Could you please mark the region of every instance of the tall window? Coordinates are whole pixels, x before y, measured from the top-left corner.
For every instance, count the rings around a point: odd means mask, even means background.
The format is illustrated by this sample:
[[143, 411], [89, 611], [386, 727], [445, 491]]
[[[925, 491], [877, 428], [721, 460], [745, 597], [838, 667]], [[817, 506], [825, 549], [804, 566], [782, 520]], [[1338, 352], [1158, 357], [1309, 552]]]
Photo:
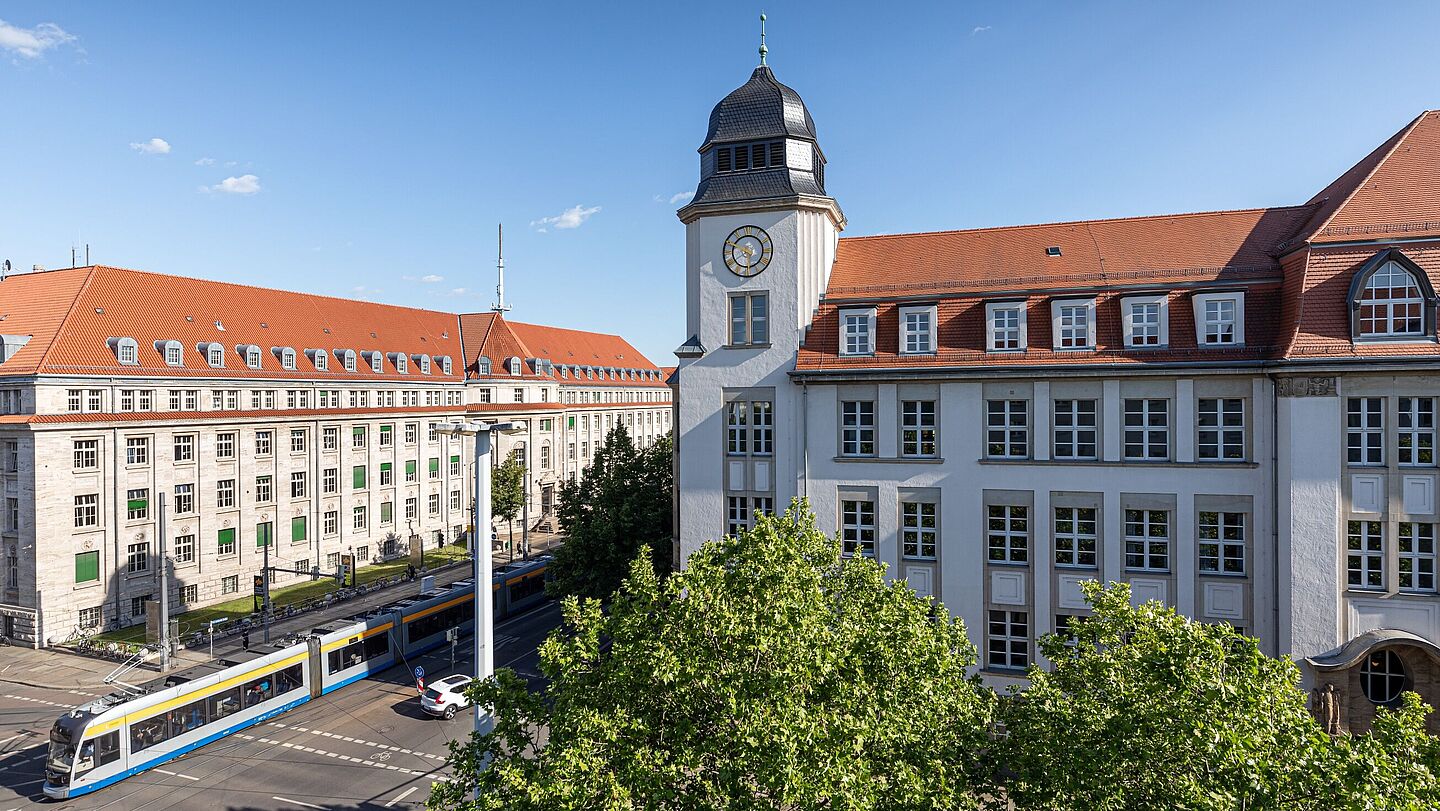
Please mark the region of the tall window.
[[1414, 277], [1397, 262], [1390, 260], [1369, 276], [1359, 296], [1358, 305], [1358, 330], [1361, 337], [1380, 337], [1424, 335], [1424, 315], [1425, 299]]
[[74, 524], [76, 528], [86, 528], [98, 526], [98, 493], [74, 496]]
[[1201, 398], [1198, 404], [1198, 458], [1203, 461], [1236, 461], [1245, 459], [1245, 415], [1244, 400], [1240, 398]]
[[127, 573], [138, 573], [148, 571], [149, 547], [149, 542], [130, 543], [127, 548]]
[[1347, 525], [1347, 564], [1348, 586], [1358, 589], [1384, 589], [1384, 557], [1383, 524], [1378, 521], [1348, 520]]
[[902, 553], [905, 558], [932, 560], [936, 558], [938, 545], [937, 503], [925, 501], [908, 502], [901, 503], [901, 531]]
[[935, 339], [934, 323], [936, 312], [933, 307], [926, 306], [922, 307], [901, 307], [901, 351], [907, 354], [919, 354], [935, 352]]
[[195, 544], [196, 536], [192, 534], [177, 535], [174, 540], [173, 549], [174, 562], [178, 565], [192, 563], [195, 559]]
[[727, 455], [745, 455], [748, 451], [748, 403], [744, 401], [735, 401], [728, 404], [727, 409]]
[[267, 504], [273, 502], [273, 485], [272, 476], [268, 475], [257, 476], [255, 480], [255, 500], [257, 504]]
[[1384, 436], [1383, 399], [1376, 397], [1349, 398], [1347, 402], [1347, 460], [1350, 465], [1377, 466], [1384, 463], [1383, 446]]
[[1169, 512], [1165, 510], [1127, 509], [1125, 513], [1125, 544], [1127, 569], [1145, 571], [1169, 571], [1170, 559]]
[[1397, 401], [1398, 405], [1397, 424], [1398, 432], [1398, 464], [1406, 466], [1435, 466], [1435, 399], [1431, 397], [1400, 397]]
[[338, 450], [338, 427], [325, 427], [322, 431], [322, 451], [332, 452]]
[[1025, 336], [1024, 305], [1020, 303], [1005, 303], [1003, 304], [987, 304], [988, 338], [988, 348], [992, 351], [1004, 351], [1021, 350], [1025, 348]]
[[1163, 345], [1162, 330], [1162, 304], [1157, 301], [1131, 301], [1126, 303], [1128, 324], [1127, 345], [1131, 347], [1157, 347]]
[[1028, 563], [1028, 507], [1016, 505], [988, 505], [987, 510], [987, 534], [988, 560], [993, 563], [1003, 563], [1022, 564]]
[[174, 485], [174, 511], [178, 516], [195, 512], [194, 484], [184, 483]]
[[745, 496], [729, 496], [727, 500], [727, 522], [726, 535], [735, 536], [750, 526], [749, 515], [749, 498]]
[[1402, 522], [1398, 525], [1399, 577], [1398, 587], [1403, 591], [1436, 592], [1436, 557], [1434, 523]]
[[216, 508], [230, 508], [234, 506], [235, 502], [235, 479], [222, 479], [216, 481]]
[[1148, 460], [1164, 460], [1169, 458], [1169, 425], [1168, 400], [1156, 398], [1124, 400], [1124, 454], [1127, 459]]
[[148, 518], [148, 488], [127, 489], [127, 520], [142, 520]]
[[1022, 669], [1028, 666], [1028, 613], [1023, 611], [991, 610], [988, 613], [988, 624], [987, 633], [988, 651], [987, 662], [990, 667], [1006, 669]]
[[874, 401], [842, 401], [841, 456], [874, 456], [875, 452]]
[[842, 500], [842, 553], [846, 555], [860, 554], [864, 556], [873, 557], [876, 551], [875, 506], [873, 501], [863, 500]]
[[1060, 349], [1086, 349], [1093, 345], [1091, 334], [1092, 330], [1091, 313], [1093, 302], [1083, 301], [1081, 302], [1060, 302], [1055, 304], [1055, 348]]
[[1021, 459], [1029, 456], [1027, 400], [989, 400], [987, 404], [987, 457], [997, 459]]
[[298, 499], [306, 497], [307, 493], [307, 480], [305, 471], [296, 471], [291, 473], [291, 498]]
[[936, 401], [930, 400], [909, 400], [901, 402], [901, 455], [908, 457], [931, 458], [937, 456]]
[[1202, 321], [1202, 342], [1206, 345], [1228, 345], [1236, 343], [1237, 300], [1232, 298], [1220, 298], [1204, 300], [1201, 311]]
[[848, 355], [861, 355], [873, 353], [873, 330], [874, 312], [870, 310], [842, 311], [840, 315], [841, 319], [841, 353]]
[[98, 440], [74, 440], [73, 465], [74, 469], [92, 469], [98, 467]]
[[774, 428], [773, 403], [769, 401], [752, 401], [751, 405], [751, 452], [756, 455], [771, 455], [774, 451]]
[[236, 434], [231, 432], [216, 434], [215, 455], [216, 459], [223, 460], [231, 459], [235, 458], [236, 440]]
[[1092, 507], [1056, 507], [1054, 511], [1054, 529], [1055, 563], [1056, 567], [1072, 567], [1095, 568], [1097, 564], [1097, 510]]
[[195, 435], [191, 434], [183, 434], [173, 436], [173, 461], [178, 462], [189, 462], [194, 460], [195, 439]]
[[1064, 460], [1092, 460], [1097, 458], [1097, 421], [1095, 400], [1057, 399], [1054, 403], [1053, 429], [1054, 433], [1054, 458]]
[[1198, 530], [1199, 571], [1203, 573], [1243, 575], [1246, 571], [1246, 543], [1245, 514], [1236, 512], [1202, 511], [1199, 513]]
[[257, 431], [255, 435], [255, 454], [258, 456], [268, 456], [272, 454], [273, 448], [273, 432], [269, 430]]
[[769, 343], [768, 315], [768, 294], [763, 291], [744, 292], [730, 295], [730, 315], [731, 323], [730, 346], [742, 346], [761, 345]]

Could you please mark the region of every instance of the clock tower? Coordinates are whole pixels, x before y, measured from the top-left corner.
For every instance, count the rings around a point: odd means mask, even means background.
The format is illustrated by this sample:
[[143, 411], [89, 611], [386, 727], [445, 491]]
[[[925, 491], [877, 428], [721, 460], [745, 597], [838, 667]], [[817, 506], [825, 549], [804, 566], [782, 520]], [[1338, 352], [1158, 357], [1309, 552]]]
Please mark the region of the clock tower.
[[793, 497], [804, 496], [803, 392], [790, 380], [800, 344], [826, 286], [845, 216], [825, 190], [825, 162], [809, 111], [796, 91], [780, 83], [766, 63], [763, 44], [760, 64], [747, 81], [714, 106], [700, 151], [700, 180], [693, 200], [677, 212], [686, 229], [686, 289], [687, 339], [678, 349], [676, 443], [677, 520], [676, 553], [678, 566], [704, 542], [753, 524], [757, 512], [783, 512]]

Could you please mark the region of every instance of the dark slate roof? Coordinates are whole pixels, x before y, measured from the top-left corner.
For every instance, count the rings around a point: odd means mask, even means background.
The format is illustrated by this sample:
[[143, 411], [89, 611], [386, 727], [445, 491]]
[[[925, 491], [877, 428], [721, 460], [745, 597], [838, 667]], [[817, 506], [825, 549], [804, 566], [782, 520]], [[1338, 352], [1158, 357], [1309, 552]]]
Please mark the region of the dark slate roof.
[[802, 195], [826, 196], [824, 190], [817, 181], [813, 173], [785, 167], [773, 169], [730, 173], [717, 173], [702, 179], [692, 203], [743, 201]]
[[779, 82], [767, 65], [757, 67], [748, 81], [725, 97], [713, 108], [705, 141], [699, 150], [704, 151], [712, 144], [782, 137], [816, 140], [813, 120], [798, 93]]

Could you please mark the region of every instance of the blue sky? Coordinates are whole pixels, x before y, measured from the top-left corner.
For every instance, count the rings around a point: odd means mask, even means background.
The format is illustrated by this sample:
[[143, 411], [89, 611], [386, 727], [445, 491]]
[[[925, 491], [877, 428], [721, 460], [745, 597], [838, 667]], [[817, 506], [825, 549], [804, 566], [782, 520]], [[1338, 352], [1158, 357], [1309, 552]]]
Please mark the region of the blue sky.
[[[707, 114], [756, 64], [758, 5], [700, 4], [86, 3], [0, 3], [0, 255], [20, 267], [69, 265], [71, 246], [89, 242], [95, 262], [458, 311], [486, 309], [493, 297], [496, 222], [506, 223], [507, 292], [516, 319], [625, 334], [656, 363], [668, 364], [683, 335], [683, 230], [673, 213], [681, 194], [693, 191]], [[1344, 3], [952, 2], [934, 5], [768, 2], [770, 64], [809, 104], [829, 163], [826, 184], [848, 214], [850, 235], [1300, 203], [1423, 109], [1440, 107], [1440, 62], [1434, 58], [1440, 4], [1429, 2]]]

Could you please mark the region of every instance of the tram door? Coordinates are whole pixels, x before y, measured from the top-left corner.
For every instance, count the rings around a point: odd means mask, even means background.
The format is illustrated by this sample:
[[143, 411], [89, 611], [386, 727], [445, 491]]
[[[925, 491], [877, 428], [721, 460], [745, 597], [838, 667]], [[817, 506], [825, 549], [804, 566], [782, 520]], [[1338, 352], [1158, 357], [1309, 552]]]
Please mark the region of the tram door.
[[312, 634], [307, 640], [309, 673], [310, 698], [317, 699], [321, 697], [324, 685], [323, 660], [320, 637]]

